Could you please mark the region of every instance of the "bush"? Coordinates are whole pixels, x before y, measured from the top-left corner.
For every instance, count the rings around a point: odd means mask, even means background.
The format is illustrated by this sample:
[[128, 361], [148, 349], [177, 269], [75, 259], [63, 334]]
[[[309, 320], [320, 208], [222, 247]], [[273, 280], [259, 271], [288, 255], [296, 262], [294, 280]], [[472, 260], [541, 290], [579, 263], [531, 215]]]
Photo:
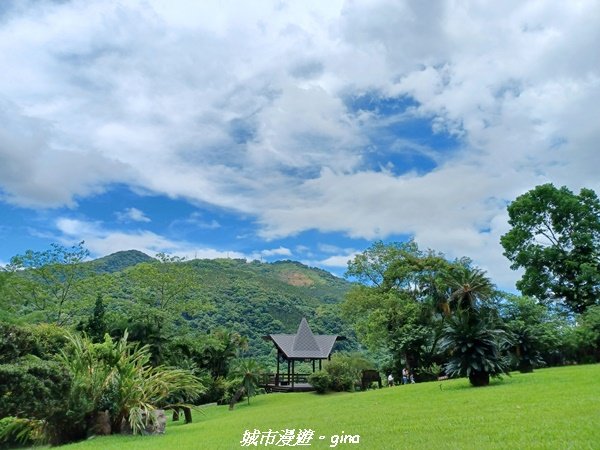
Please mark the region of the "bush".
[[338, 354], [333, 355], [331, 360], [326, 362], [324, 370], [316, 372], [309, 377], [309, 382], [319, 393], [323, 393], [328, 390], [341, 391], [354, 391], [356, 387], [361, 387], [362, 375], [363, 370], [371, 369], [374, 365], [359, 354]]
[[20, 326], [0, 322], [0, 363], [11, 363], [24, 356], [33, 355], [43, 359], [47, 359], [59, 353], [66, 343], [66, 339], [64, 334], [64, 330], [57, 326], [53, 325], [44, 324], [33, 326]]
[[150, 365], [151, 353], [148, 345], [140, 347], [126, 341], [128, 336], [126, 332], [121, 339], [114, 341], [107, 335], [103, 343], [94, 343], [77, 335], [68, 335], [69, 347], [61, 356], [61, 361], [69, 370], [74, 380], [69, 396], [72, 404], [70, 408], [77, 421], [86, 420], [100, 412], [103, 407], [110, 406], [112, 428], [115, 432], [121, 428], [123, 421], [127, 421], [134, 434], [142, 433], [145, 429], [144, 419], [153, 410], [160, 406], [165, 406], [172, 398], [196, 398], [204, 391], [204, 387], [191, 371], [163, 366], [154, 367]]
[[326, 366], [326, 370], [331, 379], [330, 388], [335, 391], [352, 391], [358, 380], [357, 374], [353, 368], [349, 365], [347, 361], [342, 361], [338, 360], [332, 362]]
[[323, 394], [323, 393], [327, 392], [332, 384], [332, 379], [326, 371], [321, 370], [314, 373], [309, 376], [308, 381], [315, 389], [317, 393]]
[[26, 417], [34, 419], [44, 419], [53, 416], [66, 409], [67, 405], [66, 399], [70, 390], [71, 378], [66, 368], [58, 363], [36, 359], [29, 359], [16, 364], [0, 364], [0, 410], [3, 416], [11, 416]]
[[359, 354], [342, 354], [338, 353], [333, 356], [331, 360], [326, 363], [325, 368], [331, 379], [330, 388], [335, 391], [353, 391], [355, 387], [361, 385], [362, 371], [373, 367], [373, 364]]

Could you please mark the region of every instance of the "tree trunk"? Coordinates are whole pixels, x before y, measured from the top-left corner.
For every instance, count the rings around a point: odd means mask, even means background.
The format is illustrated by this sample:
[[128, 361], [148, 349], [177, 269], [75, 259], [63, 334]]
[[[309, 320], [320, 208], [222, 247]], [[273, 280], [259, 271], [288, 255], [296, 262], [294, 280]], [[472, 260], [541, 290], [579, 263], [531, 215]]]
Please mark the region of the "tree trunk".
[[190, 408], [188, 407], [183, 407], [183, 410], [186, 424], [192, 423], [192, 413]]
[[521, 360], [519, 363], [519, 371], [522, 373], [529, 373], [533, 372], [533, 366], [529, 360]]
[[235, 402], [236, 404], [243, 395], [244, 395], [245, 391], [244, 387], [241, 387], [232, 398], [230, 402], [229, 409], [229, 410], [233, 410], [234, 408]]
[[469, 380], [472, 385], [476, 387], [488, 386], [489, 385], [490, 377], [488, 372], [482, 371], [472, 371], [469, 376]]

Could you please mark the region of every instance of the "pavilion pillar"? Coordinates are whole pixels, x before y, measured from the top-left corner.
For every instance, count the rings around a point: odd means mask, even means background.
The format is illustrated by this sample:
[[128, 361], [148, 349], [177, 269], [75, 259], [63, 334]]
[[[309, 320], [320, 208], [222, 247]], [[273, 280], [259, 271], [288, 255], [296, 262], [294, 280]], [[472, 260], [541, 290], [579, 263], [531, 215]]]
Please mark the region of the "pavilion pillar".
[[315, 370], [315, 361], [313, 358], [312, 363], [312, 371], [314, 374]]
[[280, 384], [280, 352], [278, 348], [277, 353], [277, 368], [275, 380], [275, 386], [279, 386]]
[[323, 360], [319, 359], [319, 369], [321, 372], [322, 368], [322, 361]]
[[295, 364], [295, 360], [292, 360], [292, 377], [291, 384], [292, 392], [294, 389], [294, 382]]
[[290, 361], [288, 358], [287, 363], [287, 380], [288, 386], [290, 383]]

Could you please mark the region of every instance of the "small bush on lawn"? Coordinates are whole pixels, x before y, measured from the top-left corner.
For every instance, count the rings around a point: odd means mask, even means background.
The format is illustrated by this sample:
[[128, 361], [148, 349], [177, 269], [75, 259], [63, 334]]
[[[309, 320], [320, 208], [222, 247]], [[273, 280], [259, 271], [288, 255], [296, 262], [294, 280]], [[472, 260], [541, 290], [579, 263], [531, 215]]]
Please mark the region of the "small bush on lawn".
[[317, 393], [323, 394], [328, 391], [331, 386], [332, 380], [328, 373], [324, 370], [320, 370], [310, 375], [308, 381], [315, 389]]
[[359, 354], [338, 354], [333, 355], [331, 360], [326, 362], [324, 370], [317, 372], [309, 377], [309, 382], [319, 393], [323, 393], [329, 390], [338, 391], [352, 391], [361, 385], [362, 372], [367, 369], [371, 369], [374, 365]]

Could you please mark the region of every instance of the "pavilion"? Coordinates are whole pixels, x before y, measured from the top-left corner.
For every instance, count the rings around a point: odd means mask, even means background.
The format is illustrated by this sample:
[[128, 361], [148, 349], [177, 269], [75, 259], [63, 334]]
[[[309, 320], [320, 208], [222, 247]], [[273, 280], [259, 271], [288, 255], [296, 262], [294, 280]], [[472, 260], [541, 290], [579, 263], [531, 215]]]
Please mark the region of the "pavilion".
[[[335, 335], [314, 335], [311, 330], [306, 319], [302, 318], [296, 334], [271, 334], [262, 338], [273, 342], [277, 351], [277, 371], [275, 375], [271, 375], [265, 383], [265, 388], [269, 391], [313, 390], [308, 383], [308, 374], [296, 374], [295, 369], [295, 361], [312, 362], [312, 372], [316, 372], [316, 361], [318, 361], [318, 369], [322, 370], [322, 361], [330, 358], [335, 342], [347, 339], [343, 336]], [[280, 373], [280, 365], [287, 361], [287, 372]]]

